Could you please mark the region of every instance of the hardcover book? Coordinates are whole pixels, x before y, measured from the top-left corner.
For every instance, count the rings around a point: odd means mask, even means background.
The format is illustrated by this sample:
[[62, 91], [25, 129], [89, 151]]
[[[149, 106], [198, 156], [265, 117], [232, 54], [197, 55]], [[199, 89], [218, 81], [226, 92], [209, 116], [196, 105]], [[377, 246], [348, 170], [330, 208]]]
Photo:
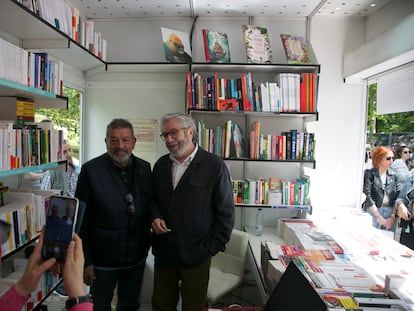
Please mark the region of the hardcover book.
[[282, 42], [286, 55], [288, 63], [297, 64], [307, 64], [311, 63], [311, 62], [304, 38], [300, 36], [296, 36], [285, 34], [280, 34]]
[[230, 58], [230, 54], [227, 34], [223, 32], [213, 31], [214, 30], [203, 29], [202, 31], [204, 44], [205, 54], [207, 62], [218, 63], [229, 63], [231, 62]]
[[171, 29], [161, 27], [162, 38], [163, 44], [166, 60], [175, 63], [190, 63], [192, 59], [191, 54], [190, 44], [189, 37], [188, 33], [183, 32]]
[[242, 25], [243, 35], [244, 40], [246, 49], [247, 59], [248, 63], [272, 63], [272, 54], [270, 48], [270, 41], [268, 33], [267, 28], [244, 24]]

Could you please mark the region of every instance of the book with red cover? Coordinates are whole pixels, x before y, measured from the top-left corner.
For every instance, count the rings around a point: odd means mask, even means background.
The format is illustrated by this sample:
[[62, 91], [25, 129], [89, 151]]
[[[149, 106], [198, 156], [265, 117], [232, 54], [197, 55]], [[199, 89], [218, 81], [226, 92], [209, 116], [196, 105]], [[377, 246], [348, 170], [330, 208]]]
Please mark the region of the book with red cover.
[[223, 32], [214, 31], [214, 30], [203, 29], [202, 31], [205, 53], [206, 61], [214, 63], [229, 63], [231, 62], [229, 46], [227, 34]]

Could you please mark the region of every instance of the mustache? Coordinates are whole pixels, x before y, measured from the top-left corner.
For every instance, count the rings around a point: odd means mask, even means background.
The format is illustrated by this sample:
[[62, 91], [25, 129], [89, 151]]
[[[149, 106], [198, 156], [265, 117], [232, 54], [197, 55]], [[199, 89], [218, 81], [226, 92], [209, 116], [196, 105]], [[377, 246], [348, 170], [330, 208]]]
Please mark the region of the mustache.
[[126, 149], [121, 148], [117, 148], [113, 150], [112, 153], [116, 153], [120, 151], [125, 153], [129, 153], [130, 152]]

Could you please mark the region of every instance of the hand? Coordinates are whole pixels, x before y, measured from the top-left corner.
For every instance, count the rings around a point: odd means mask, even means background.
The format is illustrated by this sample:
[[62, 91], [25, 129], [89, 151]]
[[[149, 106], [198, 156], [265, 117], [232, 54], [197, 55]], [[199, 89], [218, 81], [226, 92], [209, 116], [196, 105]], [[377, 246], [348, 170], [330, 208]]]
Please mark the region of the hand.
[[46, 271], [50, 269], [54, 266], [56, 262], [56, 258], [51, 258], [45, 261], [41, 258], [41, 250], [43, 243], [44, 231], [43, 227], [40, 236], [39, 241], [35, 247], [33, 252], [30, 257], [24, 273], [21, 278], [17, 282], [15, 286], [17, 291], [17, 292], [23, 296], [28, 296], [31, 292], [37, 288], [41, 275]]
[[93, 282], [95, 279], [94, 267], [92, 264], [84, 269], [84, 281], [86, 285], [92, 286]]
[[411, 219], [411, 214], [410, 212], [405, 205], [406, 204], [402, 204], [404, 203], [398, 205], [398, 216], [406, 221]]
[[65, 289], [69, 297], [85, 296], [85, 292], [83, 279], [84, 261], [85, 263], [82, 247], [82, 241], [80, 237], [76, 234], [74, 234], [74, 238], [70, 243], [67, 249], [67, 253], [65, 262], [63, 268], [63, 280]]
[[378, 215], [377, 220], [377, 221], [380, 225], [385, 227], [387, 223], [387, 220], [385, 219], [380, 215]]
[[170, 231], [167, 227], [164, 220], [160, 218], [155, 218], [152, 223], [152, 228], [154, 232], [154, 233], [159, 234], [164, 234]]
[[395, 221], [395, 217], [389, 217], [391, 218], [387, 218], [386, 221], [385, 228], [387, 229], [391, 229], [393, 226]]

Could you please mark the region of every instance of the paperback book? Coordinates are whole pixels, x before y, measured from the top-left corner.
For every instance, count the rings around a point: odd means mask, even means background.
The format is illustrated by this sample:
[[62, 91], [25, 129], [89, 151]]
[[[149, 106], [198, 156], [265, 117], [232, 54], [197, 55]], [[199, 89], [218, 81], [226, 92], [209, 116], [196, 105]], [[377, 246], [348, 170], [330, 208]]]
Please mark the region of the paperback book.
[[296, 36], [285, 34], [280, 34], [282, 42], [286, 55], [288, 63], [307, 64], [311, 63], [308, 50], [306, 46], [304, 38], [300, 36]]
[[202, 31], [204, 44], [205, 54], [207, 62], [218, 63], [229, 63], [231, 62], [230, 58], [230, 54], [227, 34], [223, 32], [214, 31], [214, 30], [203, 29]]
[[190, 44], [189, 37], [188, 33], [162, 27], [161, 30], [162, 35], [162, 39], [166, 60], [175, 63], [190, 63], [192, 59], [191, 54]]
[[244, 42], [246, 47], [247, 61], [249, 63], [261, 63], [265, 64], [268, 63], [272, 63], [272, 53], [270, 47], [270, 41], [268, 32], [266, 28], [250, 25], [243, 24], [242, 26]]

